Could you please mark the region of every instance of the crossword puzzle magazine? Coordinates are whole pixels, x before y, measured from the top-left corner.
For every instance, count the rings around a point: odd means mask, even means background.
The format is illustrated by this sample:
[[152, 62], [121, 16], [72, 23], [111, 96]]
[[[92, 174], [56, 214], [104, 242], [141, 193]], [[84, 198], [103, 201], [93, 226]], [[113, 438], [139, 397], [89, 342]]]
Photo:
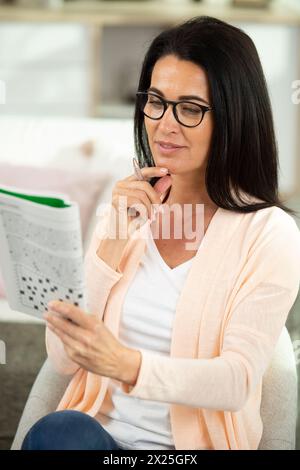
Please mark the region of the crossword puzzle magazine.
[[33, 192], [22, 192], [17, 188], [0, 185], [0, 264], [7, 294], [8, 303], [12, 309], [41, 318], [50, 300], [59, 299], [69, 302], [84, 308], [84, 278], [80, 216], [78, 205], [59, 194], [40, 195]]

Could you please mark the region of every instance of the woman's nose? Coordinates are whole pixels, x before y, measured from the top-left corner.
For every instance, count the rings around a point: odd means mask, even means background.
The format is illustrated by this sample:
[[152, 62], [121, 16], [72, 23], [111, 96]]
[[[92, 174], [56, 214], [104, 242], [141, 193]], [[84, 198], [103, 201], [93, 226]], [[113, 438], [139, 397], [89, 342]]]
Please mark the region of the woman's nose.
[[162, 118], [160, 119], [159, 124], [162, 130], [166, 131], [167, 132], [177, 131], [180, 129], [180, 125], [175, 118], [172, 106], [169, 105], [164, 114]]

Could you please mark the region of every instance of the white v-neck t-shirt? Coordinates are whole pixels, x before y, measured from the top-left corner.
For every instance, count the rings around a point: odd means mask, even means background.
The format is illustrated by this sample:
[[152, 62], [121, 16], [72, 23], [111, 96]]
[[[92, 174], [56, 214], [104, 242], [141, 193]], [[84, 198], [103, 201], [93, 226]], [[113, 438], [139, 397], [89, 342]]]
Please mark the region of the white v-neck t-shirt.
[[[172, 269], [165, 263], [156, 246], [150, 226], [147, 241], [147, 248], [141, 259], [140, 263], [134, 278], [127, 291], [122, 308], [120, 324], [119, 338], [122, 343], [129, 347], [136, 349], [144, 349], [160, 355], [170, 356], [172, 328], [178, 299], [191, 266], [193, 258]], [[171, 406], [167, 403], [147, 400], [129, 396], [123, 392], [117, 381], [110, 380], [108, 389], [110, 408], [106, 409], [102, 406], [96, 418], [106, 430], [123, 449], [175, 449], [171, 431], [169, 410]]]

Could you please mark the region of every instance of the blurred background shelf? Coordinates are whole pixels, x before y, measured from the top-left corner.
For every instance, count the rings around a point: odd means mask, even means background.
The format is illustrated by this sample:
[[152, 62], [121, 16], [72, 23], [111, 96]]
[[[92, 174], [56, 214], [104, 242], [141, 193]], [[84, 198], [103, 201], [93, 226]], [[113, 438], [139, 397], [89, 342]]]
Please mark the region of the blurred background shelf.
[[114, 102], [108, 103], [110, 102], [103, 102], [99, 107], [97, 110], [97, 116], [100, 118], [133, 118], [134, 114], [134, 106], [133, 104], [129, 104]]
[[281, 1], [273, 0], [267, 8], [239, 7], [230, 4], [221, 6], [217, 0], [215, 5], [208, 1], [198, 2], [185, 0], [177, 1], [155, 0], [133, 1], [96, 1], [80, 0], [61, 2], [57, 1], [52, 2], [53, 6], [36, 6], [38, 3], [25, 0], [19, 5], [1, 5], [0, 18], [6, 21], [51, 21], [78, 22], [88, 24], [106, 25], [111, 24], [139, 24], [143, 22], [150, 24], [160, 24], [180, 21], [194, 16], [201, 15], [217, 16], [226, 21], [245, 21], [271, 23], [300, 24], [300, 10], [292, 3], [285, 4]]

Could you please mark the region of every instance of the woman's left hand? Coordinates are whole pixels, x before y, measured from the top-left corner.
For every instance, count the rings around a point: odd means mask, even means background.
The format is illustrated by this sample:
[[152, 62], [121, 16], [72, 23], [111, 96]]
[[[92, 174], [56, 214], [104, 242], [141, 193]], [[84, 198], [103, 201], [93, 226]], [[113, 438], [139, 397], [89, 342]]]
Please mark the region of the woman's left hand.
[[76, 362], [79, 366], [93, 373], [119, 380], [128, 384], [134, 385], [137, 378], [141, 360], [141, 352], [126, 347], [120, 343], [97, 316], [92, 314], [88, 314], [78, 307], [63, 301], [53, 301], [48, 304], [49, 311], [44, 314], [49, 329], [55, 333], [62, 341], [66, 352], [72, 361]]

